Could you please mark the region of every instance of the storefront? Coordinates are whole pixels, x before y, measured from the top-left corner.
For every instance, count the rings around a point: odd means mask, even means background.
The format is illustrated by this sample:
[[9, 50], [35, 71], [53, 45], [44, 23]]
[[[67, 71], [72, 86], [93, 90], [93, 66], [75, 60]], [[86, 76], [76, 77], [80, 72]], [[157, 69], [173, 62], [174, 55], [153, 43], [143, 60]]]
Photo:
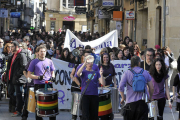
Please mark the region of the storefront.
[[63, 30], [70, 29], [72, 31], [81, 31], [83, 27], [83, 26], [87, 26], [87, 24], [86, 15], [84, 14], [74, 15], [74, 13], [71, 17], [69, 14], [62, 14], [50, 12], [47, 12], [45, 13], [46, 31], [49, 31], [53, 29], [54, 31], [58, 31], [60, 27]]

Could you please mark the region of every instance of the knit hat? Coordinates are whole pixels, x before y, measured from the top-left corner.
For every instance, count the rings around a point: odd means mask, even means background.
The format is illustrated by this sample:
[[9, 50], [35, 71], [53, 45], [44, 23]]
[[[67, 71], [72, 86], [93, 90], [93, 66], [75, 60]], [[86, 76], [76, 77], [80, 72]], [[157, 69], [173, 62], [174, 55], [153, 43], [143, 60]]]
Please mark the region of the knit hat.
[[159, 45], [155, 45], [156, 50], [157, 49], [160, 49], [160, 46]]

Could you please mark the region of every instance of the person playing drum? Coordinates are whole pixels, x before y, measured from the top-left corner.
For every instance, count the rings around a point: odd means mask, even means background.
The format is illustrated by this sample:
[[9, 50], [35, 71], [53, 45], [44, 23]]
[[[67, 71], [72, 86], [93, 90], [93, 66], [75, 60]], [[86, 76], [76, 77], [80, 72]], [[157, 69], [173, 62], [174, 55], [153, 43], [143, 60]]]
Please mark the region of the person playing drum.
[[[32, 79], [34, 79], [34, 91], [36, 95], [36, 90], [41, 89], [39, 88], [44, 88], [45, 86], [45, 81], [49, 81], [50, 80], [54, 81], [55, 80], [55, 76], [54, 72], [55, 68], [53, 63], [51, 59], [45, 58], [47, 50], [47, 49], [44, 45], [40, 45], [38, 48], [38, 50], [39, 58], [37, 59], [32, 60], [28, 69], [28, 77]], [[42, 117], [37, 116], [37, 110], [36, 112], [36, 120], [42, 120]], [[52, 120], [56, 120], [56, 117], [51, 117], [48, 119]], [[52, 87], [52, 84], [48, 84], [48, 86]], [[31, 73], [35, 72], [34, 73], [34, 74]]]
[[[82, 120], [98, 120], [98, 112], [99, 102], [98, 91], [99, 81], [104, 87], [105, 83], [103, 75], [103, 71], [101, 67], [100, 72], [96, 71], [93, 71], [92, 66], [93, 68], [93, 61], [89, 62], [87, 61], [88, 57], [91, 57], [91, 59], [94, 59], [94, 57], [90, 55], [88, 56], [87, 56], [85, 61], [83, 65], [81, 67], [77, 72], [76, 77], [80, 77], [81, 79], [81, 85], [82, 89], [81, 92], [83, 92], [89, 80], [91, 79], [90, 83], [85, 92], [85, 93], [82, 98]], [[86, 67], [86, 68], [84, 71], [83, 69]]]

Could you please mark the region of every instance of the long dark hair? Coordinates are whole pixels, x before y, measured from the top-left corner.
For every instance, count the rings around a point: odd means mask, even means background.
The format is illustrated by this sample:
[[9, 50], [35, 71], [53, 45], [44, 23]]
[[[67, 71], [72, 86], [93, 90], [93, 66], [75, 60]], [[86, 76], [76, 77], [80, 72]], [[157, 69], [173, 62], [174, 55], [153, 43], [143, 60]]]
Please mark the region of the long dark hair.
[[109, 60], [108, 63], [109, 66], [110, 62], [110, 57], [108, 53], [105, 53], [101, 55], [101, 64], [103, 64], [103, 57], [104, 55], [108, 55]]
[[[63, 60], [69, 62], [70, 52], [69, 54], [69, 49], [68, 48], [64, 48], [61, 53], [61, 60]], [[64, 53], [66, 51], [68, 51], [68, 55], [67, 58], [65, 58]]]
[[160, 62], [162, 66], [160, 72], [160, 74], [164, 77], [166, 77], [168, 73], [167, 69], [166, 68], [165, 63], [163, 59], [158, 58], [154, 60], [153, 65], [152, 63], [149, 71], [150, 75], [154, 78], [157, 78], [158, 73], [155, 66], [156, 62], [160, 61], [158, 62]]

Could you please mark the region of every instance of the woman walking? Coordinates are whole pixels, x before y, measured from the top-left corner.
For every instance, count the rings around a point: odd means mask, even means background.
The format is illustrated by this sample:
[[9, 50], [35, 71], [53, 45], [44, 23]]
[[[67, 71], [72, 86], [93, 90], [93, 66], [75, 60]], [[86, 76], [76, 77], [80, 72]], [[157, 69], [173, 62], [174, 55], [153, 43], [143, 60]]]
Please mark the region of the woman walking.
[[[163, 120], [163, 114], [166, 102], [166, 100], [165, 96], [167, 96], [167, 97], [169, 101], [169, 106], [171, 109], [172, 105], [170, 101], [170, 97], [168, 83], [168, 72], [165, 65], [164, 60], [158, 58], [157, 60], [156, 58], [151, 66], [150, 71], [149, 70], [151, 77], [152, 75], [152, 81], [154, 89], [154, 92], [152, 98], [153, 100], [157, 100], [158, 103], [159, 115], [157, 118], [157, 120]], [[165, 90], [164, 88], [165, 85]], [[166, 92], [166, 95], [165, 94]]]

